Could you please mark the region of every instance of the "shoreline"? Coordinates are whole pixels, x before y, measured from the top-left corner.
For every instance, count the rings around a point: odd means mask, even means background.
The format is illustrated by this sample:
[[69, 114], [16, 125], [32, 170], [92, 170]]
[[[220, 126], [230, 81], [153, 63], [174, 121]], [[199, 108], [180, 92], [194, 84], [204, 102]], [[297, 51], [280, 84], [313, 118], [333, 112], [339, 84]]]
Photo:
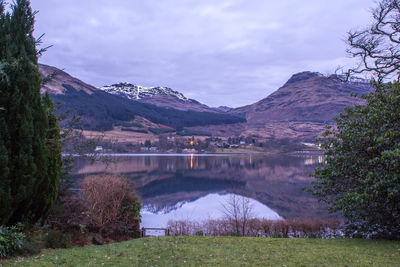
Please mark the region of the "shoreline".
[[[238, 153], [230, 152], [218, 152], [212, 153], [214, 152], [198, 153], [169, 153], [165, 152], [165, 153], [161, 152], [155, 153], [142, 153], [138, 152], [128, 153], [88, 153], [83, 156], [112, 157], [126, 157], [149, 156], [195, 156], [199, 157], [210, 156], [228, 156], [251, 155], [255, 155], [260, 156], [264, 155], [268, 156], [277, 155], [303, 156], [323, 156], [324, 154], [323, 152], [313, 151], [292, 151], [290, 152], [236, 152]], [[63, 158], [69, 156], [75, 157], [81, 157], [84, 155], [76, 154], [62, 153]]]

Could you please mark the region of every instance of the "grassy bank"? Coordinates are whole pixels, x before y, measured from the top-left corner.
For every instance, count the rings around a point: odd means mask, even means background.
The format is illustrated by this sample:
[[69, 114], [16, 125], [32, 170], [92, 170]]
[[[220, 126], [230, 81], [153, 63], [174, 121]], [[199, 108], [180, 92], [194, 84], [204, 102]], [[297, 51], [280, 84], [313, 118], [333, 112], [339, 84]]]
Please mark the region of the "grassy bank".
[[325, 266], [400, 266], [400, 242], [392, 241], [385, 241], [338, 239], [289, 239], [222, 237], [162, 237], [158, 238], [146, 238], [100, 246], [92, 246], [81, 248], [46, 250], [40, 255], [28, 258], [13, 259], [0, 262], [0, 266], [199, 266], [203, 265], [240, 266]]

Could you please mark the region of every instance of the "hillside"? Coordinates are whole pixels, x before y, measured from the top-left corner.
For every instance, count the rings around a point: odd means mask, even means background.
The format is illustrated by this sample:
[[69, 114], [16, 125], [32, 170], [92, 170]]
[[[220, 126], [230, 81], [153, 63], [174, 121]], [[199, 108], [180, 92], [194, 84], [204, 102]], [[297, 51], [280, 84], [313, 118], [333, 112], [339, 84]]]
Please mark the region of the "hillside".
[[362, 103], [359, 99], [351, 96], [352, 93], [359, 95], [368, 93], [371, 89], [369, 82], [365, 81], [355, 82], [344, 82], [338, 79], [333, 76], [327, 77], [315, 72], [302, 72], [294, 75], [279, 89], [267, 97], [253, 104], [232, 110], [230, 113], [235, 114], [245, 114], [248, 124], [252, 125], [261, 124], [273, 121], [296, 121], [319, 122], [329, 123], [343, 111], [344, 107]]
[[61, 103], [59, 111], [72, 110], [82, 119], [82, 125], [84, 129], [90, 130], [101, 131], [112, 130], [115, 125], [120, 125], [124, 122], [131, 122], [138, 116], [145, 118], [154, 123], [160, 124], [174, 128], [188, 127], [193, 126], [227, 124], [236, 123], [245, 121], [245, 119], [230, 115], [211, 112], [202, 112], [190, 110], [186, 111], [159, 107], [154, 105], [130, 100], [124, 97], [116, 96], [105, 92], [83, 82], [56, 68], [40, 64], [40, 70], [43, 76], [46, 76], [55, 73], [55, 77], [48, 83], [43, 86], [42, 92], [47, 90], [55, 102]]
[[231, 125], [223, 125], [212, 127], [205, 126], [199, 127], [193, 129], [211, 132], [215, 135], [222, 136], [235, 135], [250, 136], [254, 136], [262, 140], [266, 140], [289, 139], [294, 140], [313, 141], [323, 133], [325, 129], [325, 125], [334, 123], [333, 119], [338, 116], [344, 109], [344, 107], [364, 103], [358, 98], [351, 96], [352, 93], [358, 95], [366, 94], [372, 90], [369, 82], [363, 80], [344, 82], [334, 76], [327, 77], [315, 72], [302, 72], [293, 75], [283, 86], [270, 95], [259, 101], [253, 104], [231, 110], [227, 113], [245, 117], [248, 122]]
[[43, 64], [39, 64], [39, 70], [43, 77], [48, 77], [53, 76], [49, 81], [42, 86], [41, 91], [42, 95], [46, 90], [52, 95], [61, 95], [66, 94], [67, 88], [62, 85], [66, 84], [71, 86], [77, 91], [81, 91], [87, 94], [91, 94], [97, 91], [96, 87], [87, 84], [76, 78], [71, 76], [67, 73], [57, 68]]
[[[54, 100], [64, 103], [62, 109], [72, 109], [81, 117], [84, 129], [98, 131], [123, 130], [135, 132], [135, 136], [145, 132], [150, 134], [149, 130], [130, 126], [137, 124], [137, 118], [143, 118], [155, 124], [149, 128], [161, 128], [165, 127], [171, 131], [176, 128], [189, 127], [193, 131], [197, 131], [223, 137], [238, 136], [252, 136], [261, 141], [267, 141], [288, 139], [293, 140], [313, 141], [323, 133], [325, 124], [334, 124], [333, 118], [337, 117], [344, 107], [362, 103], [361, 99], [351, 96], [352, 93], [359, 95], [368, 93], [371, 89], [369, 82], [360, 80], [356, 81], [344, 82], [332, 76], [327, 77], [315, 72], [303, 72], [295, 74], [280, 88], [270, 95], [253, 104], [234, 109], [226, 107], [211, 108], [192, 99], [187, 98], [182, 94], [167, 87], [146, 87], [125, 83], [116, 84], [104, 87], [100, 90], [79, 80], [56, 68], [40, 64], [40, 69], [43, 75], [48, 75], [55, 72], [56, 76], [41, 89], [49, 91]], [[151, 132], [157, 135], [159, 130]], [[124, 131], [124, 136], [130, 134]]]

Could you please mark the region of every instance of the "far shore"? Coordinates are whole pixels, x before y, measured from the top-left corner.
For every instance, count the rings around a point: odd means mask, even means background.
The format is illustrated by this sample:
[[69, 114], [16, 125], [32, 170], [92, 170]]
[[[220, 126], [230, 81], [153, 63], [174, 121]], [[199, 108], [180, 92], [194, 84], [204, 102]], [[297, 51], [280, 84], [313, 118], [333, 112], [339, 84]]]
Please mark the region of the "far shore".
[[[302, 151], [280, 152], [261, 152], [255, 151], [253, 152], [215, 152], [193, 153], [170, 153], [166, 152], [144, 153], [139, 152], [129, 153], [89, 153], [84, 155], [87, 156], [110, 157], [124, 157], [147, 156], [195, 156], [199, 157], [208, 156], [226, 156], [249, 155], [255, 155], [259, 156], [263, 155], [267, 156], [278, 155], [306, 156], [318, 156], [323, 155], [323, 151]], [[77, 154], [62, 153], [62, 157], [71, 156], [76, 157], [80, 157], [83, 155]]]

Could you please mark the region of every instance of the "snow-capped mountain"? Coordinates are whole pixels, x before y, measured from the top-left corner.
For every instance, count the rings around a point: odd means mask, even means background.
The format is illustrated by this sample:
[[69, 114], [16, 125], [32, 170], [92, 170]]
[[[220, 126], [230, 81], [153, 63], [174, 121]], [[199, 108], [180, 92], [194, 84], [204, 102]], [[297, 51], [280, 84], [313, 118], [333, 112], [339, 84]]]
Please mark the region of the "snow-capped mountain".
[[145, 98], [153, 97], [158, 95], [171, 96], [176, 98], [182, 101], [190, 101], [190, 99], [186, 98], [182, 93], [178, 92], [166, 87], [146, 87], [125, 82], [124, 83], [120, 83], [102, 87], [98, 88], [108, 93], [121, 96], [133, 100], [139, 100]]
[[146, 87], [125, 82], [101, 87], [99, 89], [111, 94], [130, 99], [130, 100], [142, 102], [156, 105], [161, 107], [170, 108], [181, 110], [189, 110], [209, 112], [223, 112], [209, 107], [208, 106], [197, 101], [186, 97], [181, 93], [170, 88], [166, 87]]

